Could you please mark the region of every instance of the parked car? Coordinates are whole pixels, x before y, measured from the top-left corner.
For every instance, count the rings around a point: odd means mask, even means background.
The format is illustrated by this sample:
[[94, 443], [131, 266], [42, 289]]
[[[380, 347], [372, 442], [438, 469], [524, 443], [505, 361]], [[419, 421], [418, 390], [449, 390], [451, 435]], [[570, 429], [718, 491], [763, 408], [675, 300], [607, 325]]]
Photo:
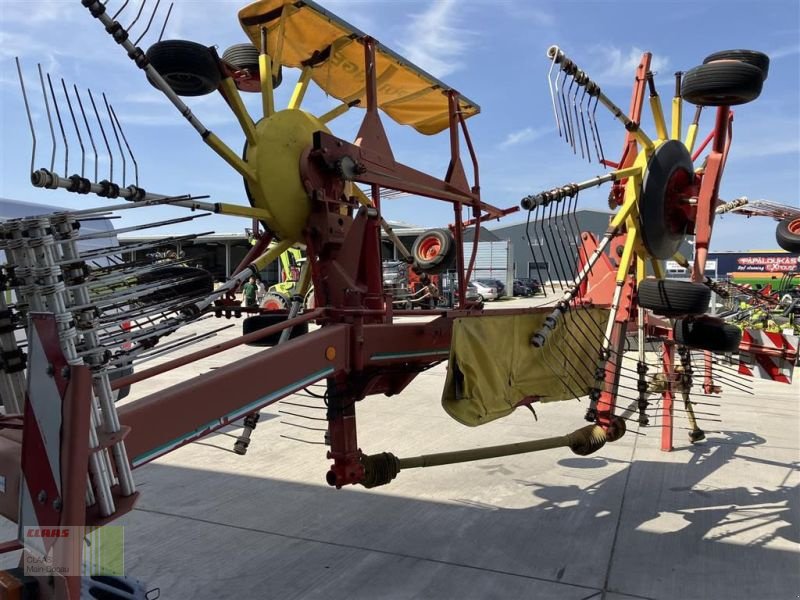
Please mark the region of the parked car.
[[520, 278], [514, 282], [519, 281], [523, 285], [530, 289], [531, 295], [539, 294], [542, 290], [542, 285], [537, 279], [533, 278]]
[[[485, 283], [484, 280], [477, 280], [468, 284], [467, 294], [468, 300], [471, 293], [475, 294], [474, 299], [478, 301], [493, 301], [499, 298], [498, 292], [496, 286]], [[470, 287], [474, 289], [474, 292], [471, 292]]]
[[532, 290], [519, 279], [515, 279], [513, 282], [513, 296], [519, 296], [526, 297], [532, 295]]
[[491, 287], [495, 289], [496, 293], [496, 298], [494, 299], [499, 299], [505, 295], [505, 285], [500, 280], [492, 279], [480, 279], [475, 281], [482, 284], [487, 287]]

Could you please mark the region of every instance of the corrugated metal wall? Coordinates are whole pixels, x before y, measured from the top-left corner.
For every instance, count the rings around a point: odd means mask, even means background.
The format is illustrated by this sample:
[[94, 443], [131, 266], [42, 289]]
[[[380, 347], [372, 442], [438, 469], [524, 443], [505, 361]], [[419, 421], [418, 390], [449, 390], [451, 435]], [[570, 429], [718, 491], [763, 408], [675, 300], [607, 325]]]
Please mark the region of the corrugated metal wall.
[[[507, 294], [510, 294], [511, 286], [513, 279], [513, 255], [512, 244], [508, 239], [503, 241], [479, 242], [476, 257], [472, 278], [475, 280], [484, 279], [501, 280], [506, 286]], [[472, 250], [472, 243], [464, 243], [464, 256], [465, 264], [469, 262]]]

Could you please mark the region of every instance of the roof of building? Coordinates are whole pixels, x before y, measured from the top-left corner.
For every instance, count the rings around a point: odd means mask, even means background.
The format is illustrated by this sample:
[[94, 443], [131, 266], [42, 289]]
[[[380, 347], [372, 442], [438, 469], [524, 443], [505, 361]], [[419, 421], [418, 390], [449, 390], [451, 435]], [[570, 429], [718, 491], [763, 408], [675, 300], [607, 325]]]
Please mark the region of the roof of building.
[[[521, 225], [526, 225], [527, 220], [520, 220], [522, 221], [508, 222], [501, 222], [495, 225], [489, 226], [487, 224], [486, 228], [492, 231], [508, 228]], [[594, 209], [580, 209], [575, 212], [575, 216], [584, 213], [592, 213], [607, 216], [614, 214], [609, 211], [598, 210]]]

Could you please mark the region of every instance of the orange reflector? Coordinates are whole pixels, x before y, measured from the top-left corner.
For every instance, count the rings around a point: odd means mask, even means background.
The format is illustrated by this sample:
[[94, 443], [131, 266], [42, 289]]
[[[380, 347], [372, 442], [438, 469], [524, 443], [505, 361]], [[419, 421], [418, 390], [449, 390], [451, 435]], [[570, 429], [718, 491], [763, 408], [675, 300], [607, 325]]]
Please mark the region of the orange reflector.
[[327, 360], [332, 361], [336, 358], [336, 351], [335, 347], [332, 346], [328, 346], [325, 351], [325, 356]]

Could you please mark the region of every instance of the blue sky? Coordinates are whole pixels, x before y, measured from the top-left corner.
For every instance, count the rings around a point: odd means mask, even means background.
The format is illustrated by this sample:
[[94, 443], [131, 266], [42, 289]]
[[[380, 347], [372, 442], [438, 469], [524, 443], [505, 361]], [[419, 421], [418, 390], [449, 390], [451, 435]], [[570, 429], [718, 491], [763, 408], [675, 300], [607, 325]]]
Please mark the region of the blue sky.
[[[524, 195], [569, 182], [584, 180], [600, 172], [599, 166], [578, 159], [556, 133], [546, 81], [548, 45], [558, 44], [621, 106], [627, 109], [634, 69], [643, 50], [653, 51], [657, 84], [668, 107], [674, 71], [695, 67], [710, 52], [733, 48], [755, 48], [771, 55], [770, 74], [758, 101], [735, 109], [734, 140], [720, 196], [762, 198], [796, 206], [800, 205], [800, 4], [795, 0], [762, 1], [558, 2], [475, 0], [408, 1], [394, 0], [322, 0], [321, 4], [415, 62], [480, 104], [483, 112], [468, 122], [481, 163], [482, 194], [486, 201], [502, 207], [515, 205]], [[49, 135], [38, 85], [37, 62], [54, 77], [108, 94], [139, 162], [140, 185], [153, 192], [210, 194], [213, 200], [246, 204], [240, 178], [202, 143], [194, 131], [150, 84], [77, 0], [25, 1], [3, 0], [0, 4], [0, 165], [0, 196], [77, 208], [102, 205], [99, 198], [33, 188], [28, 182], [30, 139], [13, 57], [20, 56], [33, 108], [39, 143], [36, 167], [50, 165]], [[224, 48], [246, 41], [235, 17], [243, 2], [177, 0], [164, 38], [184, 38]], [[397, 159], [429, 173], [444, 175], [448, 159], [446, 133], [428, 138], [383, 118]], [[712, 250], [775, 248], [774, 221], [729, 216], [717, 222]], [[452, 219], [451, 205], [427, 200], [400, 198], [384, 202], [385, 217], [426, 226], [442, 226]], [[238, 151], [244, 139], [225, 104], [215, 95], [188, 101], [204, 124]], [[607, 156], [614, 158], [622, 147], [623, 131], [609, 114], [602, 114], [599, 123]], [[209, 230], [240, 233], [248, 222], [215, 216], [196, 224], [177, 226], [170, 231]], [[122, 213], [124, 226], [173, 216], [181, 210], [165, 207]], [[363, 111], [354, 110], [331, 124], [336, 136], [353, 138]], [[308, 96], [304, 107], [318, 114], [337, 104], [317, 90]], [[582, 208], [606, 208], [607, 188], [580, 195]], [[285, 105], [298, 72], [286, 70], [275, 104]], [[73, 138], [70, 148], [70, 174], [78, 169], [79, 148]], [[250, 93], [245, 99], [253, 114], [259, 115], [260, 98]], [[701, 137], [710, 130], [713, 119], [710, 110], [701, 123]], [[134, 0], [120, 19], [127, 24], [133, 19]], [[100, 160], [101, 178], [107, 177], [108, 161]], [[59, 151], [55, 162], [63, 172], [64, 155]], [[110, 0], [109, 9], [116, 10], [122, 0]], [[122, 171], [117, 158], [115, 180]], [[142, 46], [155, 40], [152, 31]]]

